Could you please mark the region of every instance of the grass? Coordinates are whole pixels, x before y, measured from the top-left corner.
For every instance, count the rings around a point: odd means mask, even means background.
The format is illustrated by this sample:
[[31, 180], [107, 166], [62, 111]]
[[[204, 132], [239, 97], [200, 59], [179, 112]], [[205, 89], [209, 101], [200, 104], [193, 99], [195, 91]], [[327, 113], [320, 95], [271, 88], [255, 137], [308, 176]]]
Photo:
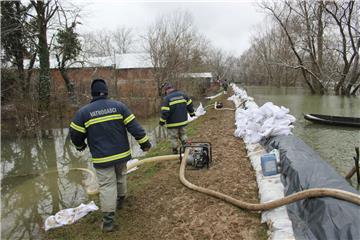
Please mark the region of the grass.
[[257, 239], [269, 239], [268, 232], [268, 228], [266, 224], [267, 223], [262, 223], [263, 227], [258, 228], [257, 231]]

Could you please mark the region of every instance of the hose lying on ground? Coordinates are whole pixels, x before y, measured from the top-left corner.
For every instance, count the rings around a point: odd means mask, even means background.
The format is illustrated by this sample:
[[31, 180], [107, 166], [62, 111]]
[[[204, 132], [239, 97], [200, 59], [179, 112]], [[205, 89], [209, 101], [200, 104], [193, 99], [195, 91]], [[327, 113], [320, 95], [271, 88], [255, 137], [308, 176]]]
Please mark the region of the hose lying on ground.
[[143, 163], [158, 162], [170, 160], [179, 160], [179, 155], [177, 154], [173, 154], [175, 155], [167, 155], [152, 157], [146, 158], [134, 163], [130, 164], [127, 168], [129, 170], [133, 168], [145, 164]]
[[[96, 177], [95, 173], [91, 170], [86, 168], [71, 168], [70, 170], [80, 171], [85, 172], [89, 174], [90, 174], [90, 182], [92, 183], [96, 183]], [[94, 185], [89, 185], [85, 187], [85, 190], [88, 195], [95, 195], [99, 193], [99, 191], [98, 186]]]
[[215, 110], [229, 110], [234, 111], [237, 109], [233, 108], [216, 108], [215, 104], [210, 104], [204, 107], [205, 111], [208, 107], [214, 107]]
[[315, 197], [334, 197], [343, 200], [351, 202], [355, 204], [360, 205], [360, 195], [349, 192], [336, 189], [328, 188], [314, 188], [295, 193], [286, 197], [265, 203], [261, 203], [257, 204], [241, 201], [224, 194], [218, 192], [213, 190], [201, 187], [195, 185], [186, 180], [185, 175], [186, 160], [189, 154], [188, 149], [185, 152], [184, 159], [181, 163], [179, 176], [182, 183], [187, 187], [193, 190], [215, 197], [225, 201], [239, 207], [243, 209], [252, 210], [268, 210], [292, 203], [303, 199]]
[[[188, 181], [185, 177], [185, 169], [189, 151], [187, 148], [180, 166], [179, 177], [182, 184], [191, 189], [211, 196], [225, 201], [243, 209], [258, 211], [259, 210], [268, 210], [292, 203], [303, 199], [317, 197], [332, 197], [351, 202], [355, 204], [360, 205], [360, 196], [356, 194], [350, 192], [344, 191], [338, 189], [326, 188], [314, 188], [295, 193], [286, 197], [265, 203], [250, 203], [238, 200], [229, 196], [213, 190], [197, 186]], [[135, 167], [142, 165], [145, 163], [156, 162], [160, 162], [170, 160], [179, 160], [179, 155], [166, 155], [154, 157], [146, 158], [138, 162], [136, 162], [128, 166], [128, 170]], [[78, 170], [88, 172], [92, 178], [95, 178], [95, 174], [91, 170], [82, 168], [77, 168], [73, 170]], [[89, 193], [87, 188], [88, 194], [96, 194], [97, 192], [93, 191], [92, 193]]]
[[[150, 157], [137, 162], [135, 162], [126, 167], [128, 168], [128, 170], [144, 164], [144, 163], [157, 162], [165, 161], [170, 160], [179, 160], [179, 155], [162, 155], [164, 156]], [[75, 170], [85, 172], [89, 174], [90, 174], [90, 183], [96, 183], [96, 176], [94, 172], [92, 170], [84, 168], [72, 168], [69, 170]], [[85, 189], [88, 195], [95, 195], [99, 193], [99, 190], [97, 186], [93, 184], [91, 185], [89, 185], [85, 186]]]
[[233, 108], [215, 108], [215, 110], [227, 110], [234, 111], [237, 109]]

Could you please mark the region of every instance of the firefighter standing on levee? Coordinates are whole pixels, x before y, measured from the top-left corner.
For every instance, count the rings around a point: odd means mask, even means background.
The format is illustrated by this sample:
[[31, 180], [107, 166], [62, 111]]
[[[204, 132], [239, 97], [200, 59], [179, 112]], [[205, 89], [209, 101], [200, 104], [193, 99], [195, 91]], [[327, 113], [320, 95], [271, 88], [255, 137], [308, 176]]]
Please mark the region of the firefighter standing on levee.
[[165, 92], [165, 96], [161, 105], [161, 115], [159, 123], [162, 126], [166, 124], [168, 136], [170, 140], [172, 148], [172, 152], [177, 155], [178, 151], [178, 141], [179, 139], [182, 145], [186, 144], [187, 138], [185, 127], [188, 122], [187, 112], [191, 117], [195, 116], [192, 101], [184, 92], [176, 90], [171, 83], [166, 82], [161, 86], [161, 90]]
[[[101, 79], [95, 79], [91, 85], [91, 93], [93, 98], [91, 102], [79, 109], [70, 125], [70, 133], [71, 139], [78, 151], [83, 151], [88, 145], [92, 156], [93, 165], [96, 171], [99, 187], [101, 209], [103, 213], [101, 229], [105, 232], [109, 232], [114, 230], [114, 217], [116, 209], [121, 209], [127, 191], [126, 174], [127, 170], [126, 165], [127, 161], [131, 159], [131, 155], [127, 132], [129, 132], [137, 141], [143, 151], [148, 151], [151, 146], [149, 139], [144, 130], [135, 118], [126, 105], [119, 101], [111, 100], [107, 98], [108, 94], [108, 89], [105, 81]], [[87, 144], [84, 142], [87, 138]]]

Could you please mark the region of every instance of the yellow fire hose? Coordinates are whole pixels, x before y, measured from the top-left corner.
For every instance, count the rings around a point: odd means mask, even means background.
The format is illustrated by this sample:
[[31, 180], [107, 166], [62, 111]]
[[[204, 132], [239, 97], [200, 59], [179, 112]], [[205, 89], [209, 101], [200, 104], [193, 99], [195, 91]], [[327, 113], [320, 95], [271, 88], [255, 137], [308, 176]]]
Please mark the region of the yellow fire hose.
[[175, 155], [168, 155], [158, 156], [154, 157], [146, 158], [142, 160], [131, 164], [127, 167], [128, 169], [129, 170], [133, 168], [145, 164], [143, 163], [158, 162], [170, 160], [179, 160], [179, 155], [177, 154], [173, 154]]
[[[146, 158], [140, 161], [131, 164], [126, 168], [129, 170], [136, 167], [145, 164], [143, 163], [158, 162], [170, 160], [179, 160], [179, 155], [164, 155], [162, 156], [152, 157]], [[89, 174], [90, 176], [90, 181], [91, 183], [95, 183], [96, 181], [96, 177], [95, 173], [91, 170], [86, 168], [72, 168], [69, 170], [72, 170], [81, 171]], [[85, 189], [88, 195], [95, 195], [99, 193], [98, 187], [93, 185], [88, 185], [90, 186], [85, 186]]]
[[259, 204], [250, 203], [238, 200], [229, 196], [210, 189], [205, 188], [197, 186], [189, 182], [185, 177], [185, 172], [186, 160], [188, 156], [189, 152], [185, 151], [184, 159], [181, 163], [180, 168], [180, 175], [179, 173], [180, 180], [185, 186], [193, 190], [215, 197], [225, 201], [239, 207], [243, 209], [258, 211], [256, 210], [268, 210], [292, 203], [306, 198], [319, 197], [334, 197], [343, 200], [351, 202], [355, 204], [360, 205], [360, 195], [349, 192], [336, 189], [328, 188], [314, 188], [295, 193], [286, 197], [265, 203], [257, 203]]
[[215, 108], [215, 110], [227, 110], [234, 111], [237, 109], [233, 108]]
[[[69, 170], [81, 171], [90, 174], [90, 182], [92, 183], [96, 183], [96, 177], [95, 173], [91, 170], [86, 168], [72, 168]], [[85, 187], [86, 193], [89, 195], [95, 195], [99, 193], [99, 190], [97, 186], [95, 185], [90, 185]]]
[[[197, 186], [188, 181], [185, 177], [185, 169], [189, 151], [187, 148], [180, 166], [179, 177], [182, 184], [191, 189], [211, 196], [217, 198], [234, 205], [242, 209], [257, 211], [260, 210], [268, 210], [292, 203], [300, 200], [308, 198], [321, 197], [332, 197], [354, 203], [355, 204], [360, 205], [360, 195], [355, 194], [350, 192], [344, 191], [338, 189], [326, 188], [314, 188], [295, 193], [286, 197], [265, 203], [250, 203], [238, 200], [229, 196], [213, 190]], [[132, 164], [128, 166], [128, 170], [135, 167], [139, 166], [145, 163], [166, 161], [169, 160], [179, 160], [179, 155], [166, 155], [162, 156], [154, 157], [144, 159], [138, 162]], [[95, 174], [91, 170], [80, 168], [75, 169], [88, 172], [91, 176], [95, 178]], [[98, 192], [93, 191], [92, 194], [96, 194]]]

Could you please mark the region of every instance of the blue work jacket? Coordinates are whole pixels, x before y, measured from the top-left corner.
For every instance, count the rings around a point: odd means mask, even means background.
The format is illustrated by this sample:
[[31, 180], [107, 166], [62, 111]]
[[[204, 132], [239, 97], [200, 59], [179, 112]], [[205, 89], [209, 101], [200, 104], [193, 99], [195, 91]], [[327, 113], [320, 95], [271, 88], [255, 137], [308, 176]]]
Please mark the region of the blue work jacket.
[[187, 113], [194, 114], [194, 111], [192, 101], [186, 94], [181, 91], [175, 90], [164, 97], [161, 107], [161, 113], [160, 122], [166, 123], [166, 128], [176, 128], [184, 126], [188, 124], [188, 118]]
[[119, 101], [109, 100], [104, 96], [94, 98], [89, 104], [82, 107], [76, 114], [70, 125], [70, 136], [73, 143], [77, 149], [81, 149], [85, 146], [85, 140], [86, 138], [92, 157], [92, 161], [95, 168], [107, 167], [118, 163], [122, 163], [131, 159], [131, 154], [127, 132], [129, 132], [137, 141], [140, 145], [144, 144], [148, 144], [149, 139], [144, 130], [136, 120], [134, 115], [130, 111], [126, 105]]

